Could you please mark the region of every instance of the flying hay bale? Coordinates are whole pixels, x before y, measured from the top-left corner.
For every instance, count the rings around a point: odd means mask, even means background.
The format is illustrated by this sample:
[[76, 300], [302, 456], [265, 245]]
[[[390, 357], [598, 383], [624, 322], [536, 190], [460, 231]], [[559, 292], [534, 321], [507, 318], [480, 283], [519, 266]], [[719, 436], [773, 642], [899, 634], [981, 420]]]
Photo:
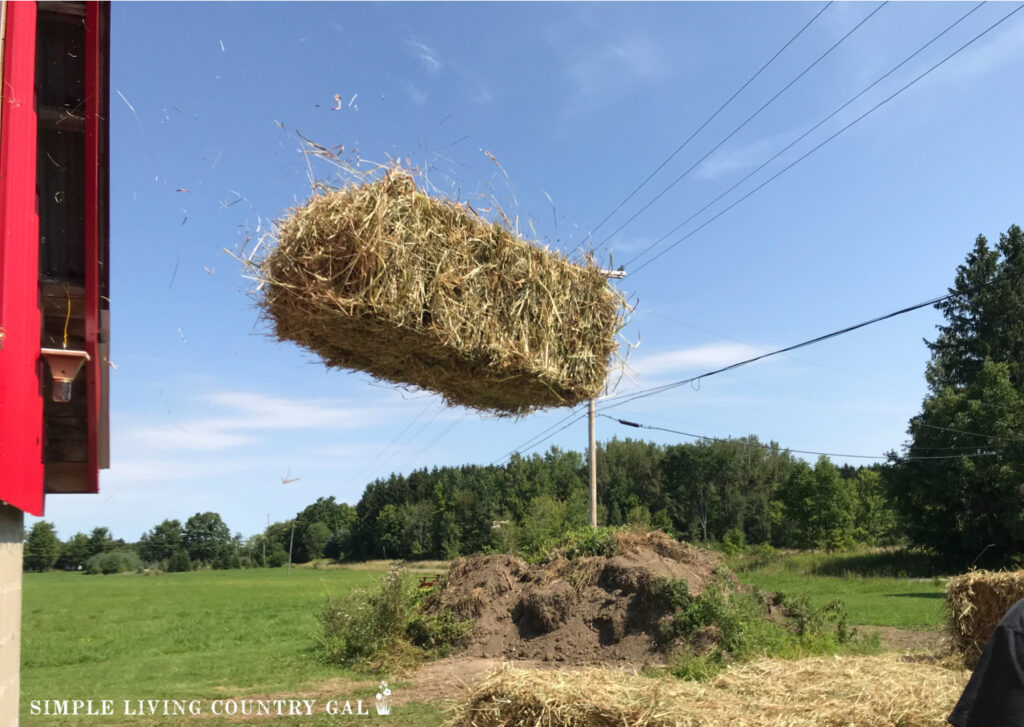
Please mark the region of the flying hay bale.
[[278, 339], [295, 342], [320, 356], [329, 367], [363, 370], [379, 380], [439, 392], [448, 403], [517, 416], [539, 408], [572, 405], [597, 396], [603, 388], [617, 344], [615, 338], [624, 323], [624, 298], [612, 288], [591, 260], [575, 265], [559, 254], [528, 243], [504, 227], [487, 221], [465, 204], [435, 199], [418, 190], [410, 173], [393, 168], [376, 181], [321, 191], [277, 225], [276, 244], [259, 265], [263, 296], [259, 302]]
[[791, 661], [767, 659], [731, 668], [709, 683], [640, 676], [619, 670], [592, 669], [575, 672], [521, 670], [506, 665], [479, 684], [465, 702], [456, 706], [448, 727], [510, 727], [517, 724], [539, 727], [775, 727], [915, 727], [944, 725], [970, 674], [927, 664], [906, 662], [894, 654], [868, 657], [828, 657]]
[[950, 578], [947, 585], [946, 600], [949, 613], [949, 627], [952, 644], [963, 655], [965, 664], [972, 666], [977, 663], [983, 649], [998, 624], [1012, 605], [1024, 596], [1024, 571], [998, 572], [979, 570]]

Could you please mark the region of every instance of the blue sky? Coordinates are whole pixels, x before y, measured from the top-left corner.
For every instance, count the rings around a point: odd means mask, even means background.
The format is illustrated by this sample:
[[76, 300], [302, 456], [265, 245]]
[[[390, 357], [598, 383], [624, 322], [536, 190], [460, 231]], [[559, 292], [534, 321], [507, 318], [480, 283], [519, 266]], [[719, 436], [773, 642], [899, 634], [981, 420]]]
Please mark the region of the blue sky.
[[[310, 194], [309, 174], [297, 134], [378, 162], [408, 156], [441, 192], [473, 201], [496, 200], [527, 236], [562, 250], [604, 239], [874, 9], [875, 3], [835, 3], [613, 218], [588, 239], [588, 232], [823, 6], [817, 3], [549, 4], [117, 3], [112, 12], [111, 128], [112, 468], [101, 477], [101, 494], [49, 496], [46, 515], [63, 537], [103, 524], [130, 541], [163, 519], [215, 509], [233, 530], [250, 534], [325, 495], [355, 503], [369, 479], [425, 466], [493, 461], [567, 415], [560, 409], [512, 421], [441, 407], [438, 397], [380, 386], [361, 374], [326, 370], [311, 355], [267, 337], [238, 264], [226, 254]], [[1024, 11], [724, 215], [620, 284], [638, 307], [624, 335], [640, 344], [630, 355], [631, 376], [619, 393], [683, 378], [944, 293], [978, 232], [991, 237], [1019, 222]], [[792, 448], [873, 455], [899, 446], [925, 392], [923, 373], [938, 314], [927, 309], [800, 351], [613, 410], [622, 418], [713, 436], [756, 435]], [[599, 249], [620, 265], [698, 210], [971, 8], [969, 4], [890, 3], [657, 202]], [[885, 81], [665, 243], [663, 248], [1011, 11], [1014, 6], [990, 2]], [[582, 449], [587, 439], [583, 420], [543, 444]], [[638, 433], [601, 419], [600, 439]], [[655, 442], [689, 441], [675, 435], [646, 431]]]

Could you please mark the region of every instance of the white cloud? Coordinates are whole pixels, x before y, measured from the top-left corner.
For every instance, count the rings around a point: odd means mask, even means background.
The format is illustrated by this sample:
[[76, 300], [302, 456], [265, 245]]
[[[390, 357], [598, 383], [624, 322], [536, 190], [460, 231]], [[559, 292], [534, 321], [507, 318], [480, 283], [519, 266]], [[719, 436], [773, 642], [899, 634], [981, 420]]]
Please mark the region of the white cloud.
[[326, 399], [299, 399], [275, 397], [255, 392], [225, 391], [206, 395], [200, 399], [204, 403], [215, 406], [219, 412], [227, 412], [228, 416], [198, 418], [178, 424], [132, 426], [118, 433], [118, 442], [133, 448], [142, 447], [153, 450], [198, 451], [212, 451], [252, 444], [256, 438], [250, 433], [257, 431], [356, 429], [381, 420], [380, 408], [354, 407], [343, 401]]
[[766, 349], [739, 343], [716, 343], [692, 348], [675, 350], [645, 356], [635, 355], [629, 359], [629, 367], [641, 376], [649, 376], [678, 371], [682, 371], [698, 368], [713, 368], [730, 364], [764, 353]]
[[742, 146], [721, 149], [706, 160], [702, 162], [695, 172], [694, 177], [701, 179], [715, 179], [732, 172], [752, 168], [761, 164], [774, 154], [790, 136], [789, 134], [775, 134]]
[[419, 60], [429, 74], [436, 77], [441, 72], [443, 65], [435, 51], [424, 43], [414, 40], [410, 40], [407, 44], [412, 51], [414, 56]]
[[662, 80], [668, 73], [670, 66], [661, 49], [649, 38], [636, 34], [631, 34], [615, 42], [606, 43], [597, 47], [585, 46], [579, 47], [565, 69], [565, 75], [573, 86], [572, 103], [590, 107], [611, 102], [613, 94], [639, 83], [652, 83]]
[[142, 459], [128, 459], [114, 458], [111, 469], [102, 473], [103, 492], [107, 492], [108, 487], [126, 485], [133, 486], [145, 483], [165, 482], [187, 480], [209, 482], [211, 477], [266, 469], [269, 463], [247, 458], [219, 458], [213, 462], [188, 458], [170, 458], [160, 459], [147, 457]]
[[470, 95], [470, 99], [474, 104], [481, 105], [486, 105], [491, 103], [494, 99], [494, 95], [491, 89], [486, 84], [480, 84]]
[[421, 89], [411, 82], [407, 82], [405, 85], [404, 90], [411, 100], [417, 105], [421, 106], [425, 104], [428, 98], [428, 93]]
[[269, 396], [254, 392], [218, 392], [207, 396], [205, 400], [213, 404], [238, 411], [244, 417], [226, 420], [233, 428], [260, 429], [351, 428], [361, 426], [372, 413], [371, 409], [350, 407], [344, 401], [327, 399], [289, 399]]
[[[974, 77], [988, 73], [1009, 62], [1019, 60], [1024, 53], [1024, 23], [1010, 21], [1010, 27], [1001, 32], [997, 30], [994, 39], [966, 50], [961, 57], [951, 61], [950, 76], [961, 79]], [[941, 68], [935, 73], [942, 73]]]

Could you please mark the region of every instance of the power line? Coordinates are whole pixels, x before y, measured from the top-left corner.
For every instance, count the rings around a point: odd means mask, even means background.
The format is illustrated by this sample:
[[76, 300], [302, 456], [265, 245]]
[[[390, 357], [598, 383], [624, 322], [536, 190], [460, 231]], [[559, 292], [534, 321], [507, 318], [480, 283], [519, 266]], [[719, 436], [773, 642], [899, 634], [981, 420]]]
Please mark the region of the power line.
[[1024, 5], [1019, 5], [1013, 10], [908, 83], [820, 143], [772, 176], [710, 218], [699, 226], [676, 241], [641, 265], [631, 270], [631, 276], [635, 276], [638, 272], [669, 251], [745, 200], [771, 182], [878, 109], [911, 87], [1021, 10]]
[[566, 417], [565, 417], [541, 432], [535, 435], [500, 458], [491, 463], [492, 466], [500, 464], [517, 453], [525, 452], [538, 446], [571, 426], [577, 422], [587, 417], [587, 412], [576, 416], [575, 407]]
[[1003, 437], [991, 434], [985, 434], [929, 424], [918, 421], [917, 425], [933, 429], [972, 436], [982, 437], [990, 439], [994, 439], [1006, 442], [1024, 444], [1024, 440], [1015, 439]]
[[443, 439], [457, 426], [469, 416], [468, 412], [454, 420], [432, 440], [431, 440], [418, 451], [405, 461], [398, 469], [400, 471], [420, 457], [439, 443]]
[[[599, 412], [614, 408], [638, 399], [656, 395], [706, 378], [751, 364], [761, 360], [805, 347], [926, 307], [931, 306], [954, 297], [960, 293], [949, 293], [944, 295], [907, 307], [782, 348], [774, 350], [692, 377], [660, 386], [597, 400], [601, 402], [615, 402], [615, 403], [597, 408]], [[571, 411], [568, 415], [490, 464], [496, 465], [509, 458], [517, 452], [534, 448], [545, 442], [587, 416], [583, 414], [573, 419], [575, 412]]]
[[[599, 413], [628, 403], [632, 401], [661, 393], [774, 356], [812, 345], [909, 312], [933, 305], [956, 296], [960, 293], [950, 293], [902, 309], [795, 344], [747, 359], [692, 377], [660, 386], [626, 394], [599, 399], [598, 402], [616, 402], [606, 406], [598, 406]], [[573, 419], [574, 412], [570, 412], [567, 416], [536, 435], [491, 464], [499, 464], [517, 452], [532, 449], [547, 441], [588, 415], [582, 414]]]
[[601, 410], [609, 409], [637, 399], [644, 398], [668, 391], [706, 378], [751, 364], [764, 359], [816, 344], [913, 311], [931, 306], [954, 297], [959, 293], [949, 293], [849, 326], [782, 348], [773, 350], [693, 377], [644, 390], [607, 398], [602, 401], [614, 401], [618, 403], [602, 407]]
[[371, 458], [370, 462], [353, 478], [356, 484], [361, 484], [360, 481], [371, 471], [374, 466], [399, 440], [417, 421], [423, 417], [433, 404], [432, 401], [425, 406], [421, 412], [404, 427], [391, 441], [388, 445], [379, 451], [376, 457]]
[[[433, 415], [419, 427], [391, 457], [392, 461], [396, 460], [400, 454], [430, 426], [440, 415], [445, 410], [442, 402]], [[373, 473], [371, 481], [377, 477], [386, 465], [388, 463], [382, 463]], [[405, 428], [407, 430], [411, 424]]]
[[[765, 350], [765, 347], [747, 342], [710, 329], [704, 328], [645, 308], [642, 313], [657, 317], [684, 327], [690, 328], [716, 337], [735, 342], [747, 347]], [[867, 376], [862, 373], [850, 371], [799, 357], [793, 356], [793, 360], [846, 375], [859, 378], [876, 383], [884, 383], [879, 379]]]
[[[600, 416], [628, 427], [634, 427], [638, 429], [651, 429], [708, 441], [737, 441], [745, 446], [751, 446], [755, 443], [732, 438], [708, 436], [704, 434], [695, 434], [665, 427], [657, 427], [650, 424], [642, 424], [624, 419], [619, 419], [604, 414]], [[795, 450], [791, 447], [783, 446], [782, 450], [800, 455], [816, 455], [820, 457], [841, 457], [846, 459], [867, 460], [889, 460], [888, 455], [850, 455], [832, 452], [813, 452], [809, 450]], [[951, 455], [942, 455], [906, 458], [916, 460], [937, 460], [960, 459], [964, 457], [991, 457], [1000, 453], [994, 452], [980, 452], [973, 454]], [[772, 444], [765, 444], [758, 441], [757, 445], [768, 450], [775, 448]]]
[[[739, 441], [734, 439], [715, 437], [690, 433], [658, 426], [644, 424], [618, 418], [604, 414], [598, 415], [614, 421], [622, 425], [637, 428], [662, 431], [702, 440], [713, 441]], [[885, 459], [884, 456], [833, 453], [783, 448], [790, 452], [806, 454], [850, 458], [873, 459]], [[767, 449], [773, 449], [773, 445], [759, 443], [758, 446]]]
[[897, 71], [984, 5], [986, 0], [983, 0], [891, 69], [878, 78], [798, 137], [766, 161], [659, 238], [625, 263], [627, 267], [642, 257], [659, 244], [759, 172], [809, 135], [826, 123], [885, 79]]
[[870, 13], [780, 90], [724, 138], [715, 146], [630, 217], [598, 245], [599, 247], [605, 244], [676, 185], [763, 111], [826, 57], [887, 4], [889, 0], [885, 0]]
[[803, 34], [832, 3], [830, 0], [744, 83], [684, 141], [673, 151], [637, 186], [610, 212], [592, 229], [591, 234], [596, 232], [617, 212], [628, 202], [663, 168], [674, 158], [743, 91], [755, 80], [794, 42]]

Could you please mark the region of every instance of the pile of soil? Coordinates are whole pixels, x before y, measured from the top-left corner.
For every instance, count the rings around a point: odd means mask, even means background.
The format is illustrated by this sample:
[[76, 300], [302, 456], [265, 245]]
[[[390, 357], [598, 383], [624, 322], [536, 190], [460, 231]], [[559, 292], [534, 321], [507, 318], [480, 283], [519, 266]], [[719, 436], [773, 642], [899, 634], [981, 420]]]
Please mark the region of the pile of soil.
[[575, 665], [614, 662], [640, 663], [664, 660], [665, 654], [653, 638], [659, 623], [671, 610], [664, 600], [652, 596], [657, 579], [686, 579], [691, 595], [699, 595], [712, 578], [720, 559], [716, 554], [687, 545], [658, 532], [619, 533], [616, 554], [609, 557], [556, 558], [542, 565], [530, 565], [518, 557], [507, 555], [476, 556], [457, 560], [449, 572], [446, 584], [431, 595], [426, 605], [429, 611], [451, 610], [458, 616], [475, 620], [465, 653], [469, 657], [548, 661]]

